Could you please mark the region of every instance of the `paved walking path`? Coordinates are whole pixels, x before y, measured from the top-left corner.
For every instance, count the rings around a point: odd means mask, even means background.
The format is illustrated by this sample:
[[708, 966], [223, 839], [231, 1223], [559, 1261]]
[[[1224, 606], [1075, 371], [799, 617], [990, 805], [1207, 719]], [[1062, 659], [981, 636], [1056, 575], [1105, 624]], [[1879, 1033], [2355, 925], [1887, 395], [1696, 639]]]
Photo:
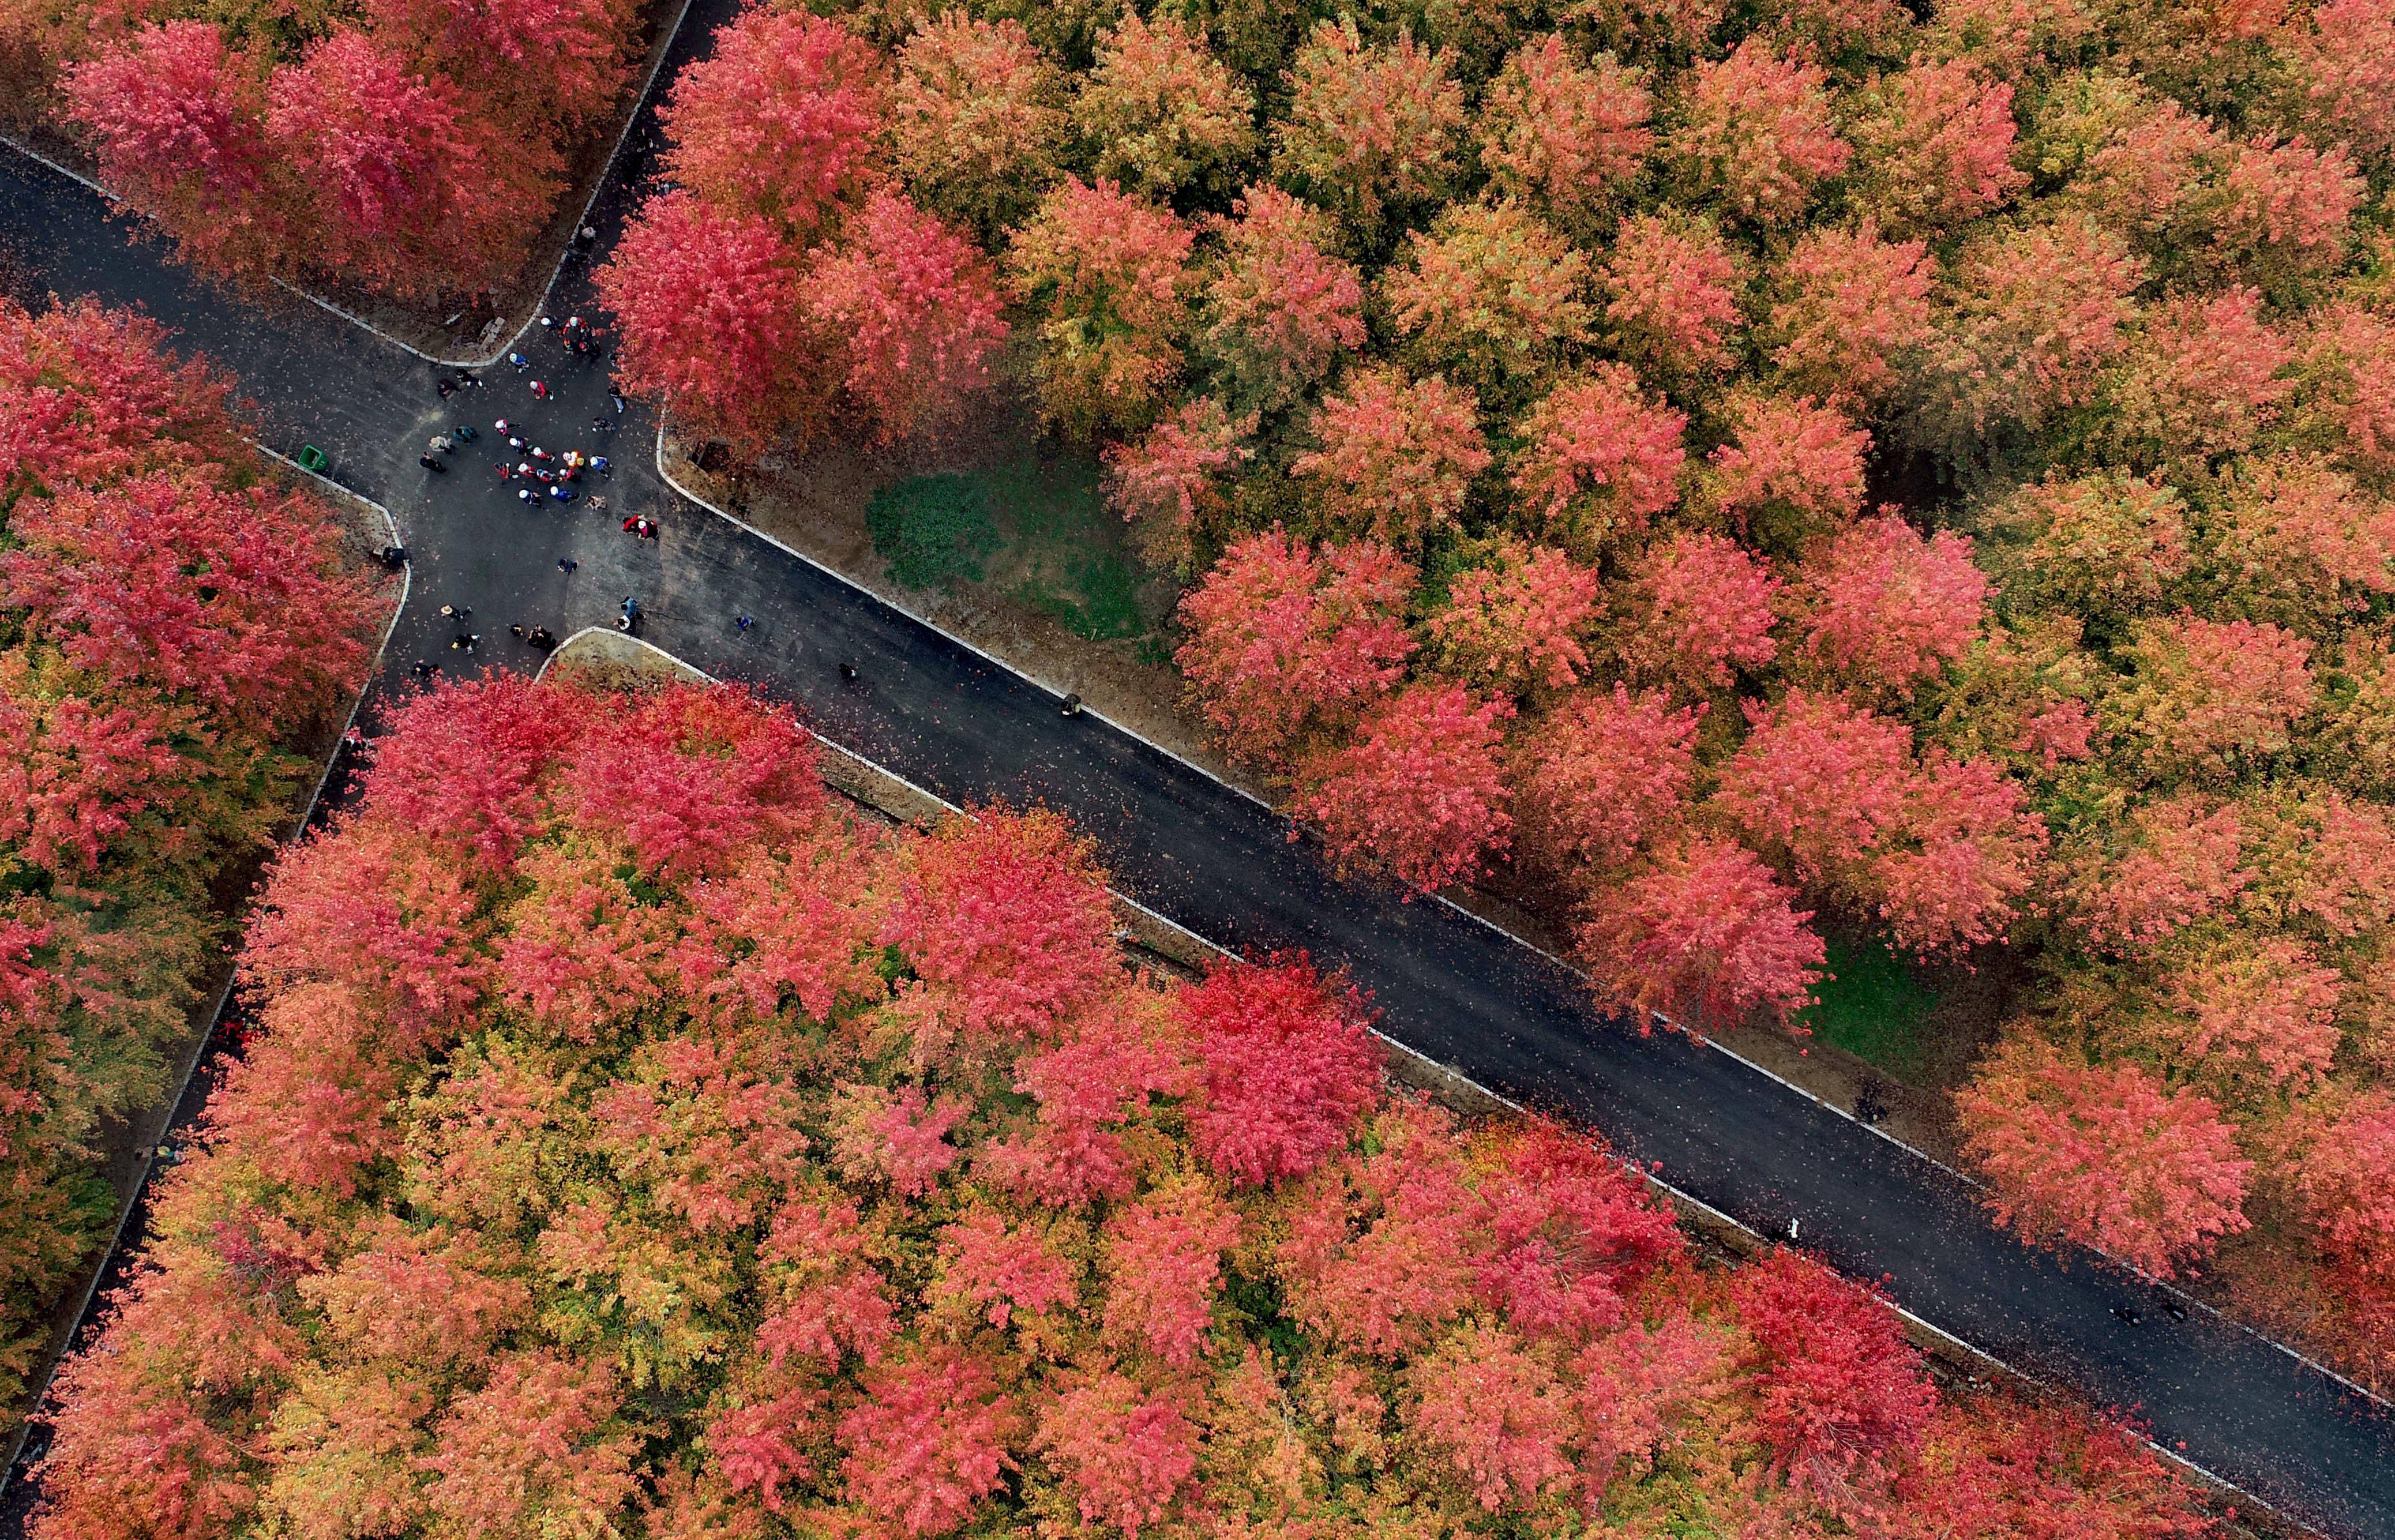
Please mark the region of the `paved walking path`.
[[[89, 191], [19, 156], [0, 151], [0, 244], [59, 296], [139, 304], [236, 374], [261, 408], [271, 448], [321, 447], [340, 481], [392, 508], [414, 560], [413, 599], [397, 625], [381, 688], [403, 689], [419, 658], [452, 670], [538, 665], [506, 627], [544, 624], [559, 636], [613, 620], [627, 594], [640, 599], [649, 639], [716, 676], [752, 680], [827, 736], [954, 801], [1041, 802], [1068, 814], [1099, 843], [1119, 888], [1191, 929], [1232, 949], [1304, 947], [1373, 993], [1389, 1034], [1508, 1097], [1586, 1122], [1679, 1189], [1768, 1234], [1800, 1221], [1803, 1243], [1859, 1277], [1881, 1278], [1903, 1308], [1978, 1349], [2137, 1416], [2159, 1445], [2333, 1535], [2395, 1540], [2395, 1430], [2385, 1409], [2290, 1353], [2202, 1310], [2173, 1322], [2148, 1285], [2092, 1255], [2031, 1252], [1994, 1229], [1963, 1179], [1717, 1049], [1596, 1019], [1576, 981], [1550, 960], [1449, 907], [1334, 883], [1274, 813], [1172, 757], [1089, 717], [1064, 718], [1050, 693], [756, 534], [681, 499], [655, 470], [653, 419], [635, 404], [603, 444], [588, 428], [609, 406], [602, 370], [567, 362], [554, 341], [534, 335], [532, 375], [487, 369], [488, 388], [438, 401], [429, 364], [298, 302], [271, 309], [207, 289], [126, 236]], [[528, 422], [544, 448], [598, 448], [618, 461], [612, 482], [585, 478], [610, 508], [528, 511], [492, 472], [494, 418]], [[602, 254], [617, 230], [642, 161], [642, 122], [597, 208]], [[430, 435], [462, 418], [483, 432], [442, 478], [416, 465]], [[594, 314], [581, 269], [569, 266], [552, 312]], [[478, 652], [453, 652], [442, 605], [470, 608]], [[641, 542], [618, 526], [634, 512], [657, 518], [663, 537]], [[542, 404], [526, 388], [536, 376], [556, 392]]]

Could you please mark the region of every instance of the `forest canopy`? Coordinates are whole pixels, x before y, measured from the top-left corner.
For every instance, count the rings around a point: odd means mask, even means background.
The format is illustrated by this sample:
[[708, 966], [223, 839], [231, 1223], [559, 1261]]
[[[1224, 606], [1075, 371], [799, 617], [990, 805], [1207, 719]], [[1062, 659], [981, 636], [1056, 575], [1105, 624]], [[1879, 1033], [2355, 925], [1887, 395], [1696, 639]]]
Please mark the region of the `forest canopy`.
[[1886, 1534], [2192, 1535], [2205, 1523], [2153, 1457], [2120, 1432], [1979, 1392], [1939, 1392], [1872, 1293], [1785, 1249], [1734, 1270], [1700, 1266], [1639, 1180], [1589, 1137], [1515, 1119], [1472, 1125], [1383, 1083], [1367, 1001], [1299, 957], [1263, 958], [1179, 979], [1125, 957], [1090, 849], [1053, 815], [989, 809], [923, 834], [892, 829], [827, 796], [789, 715], [732, 688], [615, 696], [503, 678], [421, 694], [398, 712], [357, 808], [284, 855], [249, 928], [242, 978], [259, 1028], [209, 1107], [197, 1151], [164, 1181], [145, 1257], [99, 1339], [70, 1362], [35, 1533], [45, 1540], [382, 1535], [1492, 1535], [1568, 1523], [1623, 1535], [1807, 1531], [1849, 1520]]
[[[842, 420], [900, 435], [971, 409], [1003, 343], [1051, 431], [1098, 452], [1138, 547], [1182, 587], [1176, 656], [1203, 725], [1356, 875], [1417, 890], [1491, 883], [1566, 934], [1607, 1007], [1652, 1010], [1700, 1032], [1789, 1019], [1817, 998], [1834, 940], [2018, 981], [1957, 1101], [1964, 1149], [2025, 1236], [2084, 1242], [2162, 1275], [2203, 1268], [2225, 1243], [2250, 1303], [2372, 1375], [2395, 1343], [2395, 1229], [2362, 1191], [2394, 1187], [2395, 902], [2389, 606], [2395, 592], [2395, 309], [2388, 296], [2395, 20], [2374, 0], [2219, 5], [2163, 0], [1503, 4], [1271, 7], [1209, 0], [987, 3], [959, 9], [901, 3], [750, 7], [720, 59], [683, 72], [665, 122], [679, 190], [649, 204], [602, 284], [626, 326], [625, 384], [664, 397], [689, 435], [787, 454]], [[936, 305], [857, 297], [866, 252], [916, 253]], [[899, 356], [946, 361], [893, 409], [876, 385]], [[734, 62], [776, 37], [789, 66], [769, 78]]]
[[338, 711], [362, 682], [383, 604], [326, 503], [269, 477], [224, 376], [199, 361], [177, 362], [155, 323], [86, 303], [31, 314], [0, 299], [0, 1405], [16, 1402], [47, 1342], [46, 1309], [113, 1225], [118, 1200], [99, 1167], [110, 1127], [158, 1101], [171, 1087], [165, 1048], [193, 1030], [188, 1015], [232, 929], [226, 878], [256, 861], [292, 818]]

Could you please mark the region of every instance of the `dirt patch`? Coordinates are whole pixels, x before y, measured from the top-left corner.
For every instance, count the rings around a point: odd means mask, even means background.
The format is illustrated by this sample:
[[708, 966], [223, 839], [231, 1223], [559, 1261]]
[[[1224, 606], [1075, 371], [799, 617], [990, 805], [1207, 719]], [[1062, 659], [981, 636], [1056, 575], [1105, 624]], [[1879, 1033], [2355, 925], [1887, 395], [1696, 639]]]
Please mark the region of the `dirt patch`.
[[[1083, 454], [1042, 436], [1029, 413], [1014, 402], [999, 401], [949, 433], [886, 445], [834, 441], [795, 456], [769, 456], [759, 466], [708, 472], [693, 457], [698, 447], [668, 441], [665, 463], [673, 479], [693, 493], [887, 601], [963, 639], [1053, 691], [1079, 694], [1092, 710], [1270, 802], [1280, 789], [1230, 761], [1209, 742], [1171, 659], [1171, 611], [1179, 590], [1169, 578], [1140, 577], [1118, 519], [1092, 514], [1097, 467]], [[979, 576], [959, 576], [935, 588], [910, 588], [898, 582], [875, 545], [868, 520], [876, 495], [934, 477], [965, 477], [986, 491], [1000, 543], [975, 561]]]
[[658, 689], [676, 682], [703, 683], [708, 676], [663, 650], [616, 631], [588, 628], [567, 638], [541, 667], [541, 676], [558, 675], [572, 678], [602, 691], [636, 691]]

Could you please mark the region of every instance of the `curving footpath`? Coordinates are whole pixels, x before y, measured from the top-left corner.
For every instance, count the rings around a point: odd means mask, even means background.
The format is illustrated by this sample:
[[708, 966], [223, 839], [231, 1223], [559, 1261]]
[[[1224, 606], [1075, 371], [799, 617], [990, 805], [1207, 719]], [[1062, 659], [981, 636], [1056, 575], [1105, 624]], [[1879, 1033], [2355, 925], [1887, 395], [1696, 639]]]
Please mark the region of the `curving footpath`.
[[[2031, 1252], [1991, 1225], [1969, 1181], [1715, 1047], [1594, 1017], [1577, 980], [1559, 963], [1451, 907], [1333, 882], [1268, 808], [1092, 715], [1063, 718], [1053, 693], [673, 489], [652, 456], [656, 424], [637, 405], [616, 417], [601, 370], [574, 364], [536, 331], [527, 348], [555, 399], [540, 403], [505, 366], [484, 371], [488, 388], [438, 400], [432, 365], [389, 341], [297, 300], [264, 306], [204, 286], [128, 233], [89, 190], [20, 155], [0, 151], [0, 252], [60, 297], [140, 305], [236, 375], [259, 405], [270, 448], [320, 447], [338, 481], [390, 507], [412, 557], [412, 594], [387, 649], [379, 692], [407, 689], [411, 666], [536, 668], [539, 655], [509, 638], [510, 622], [571, 632], [611, 623], [627, 595], [640, 599], [648, 638], [697, 667], [791, 703], [815, 731], [953, 802], [1039, 802], [1070, 815], [1100, 846], [1118, 889], [1194, 932], [1235, 950], [1304, 947], [1373, 992], [1387, 1034], [1510, 1099], [1585, 1122], [1678, 1191], [1767, 1235], [1800, 1222], [1803, 1244], [1856, 1275], [1880, 1279], [1908, 1312], [2028, 1375], [2062, 1383], [2139, 1421], [2158, 1448], [2322, 1533], [2355, 1540], [2395, 1540], [2395, 1417], [2344, 1380], [2198, 1306], [2177, 1322], [2157, 1308], [2152, 1285], [2093, 1254]], [[610, 507], [528, 509], [495, 474], [490, 422], [504, 415], [553, 451], [595, 448], [618, 461], [612, 481], [585, 480]], [[593, 208], [603, 253], [620, 229], [652, 125], [642, 113]], [[429, 436], [462, 417], [483, 432], [440, 478], [416, 465]], [[553, 313], [590, 308], [586, 274], [570, 264], [553, 296]], [[443, 605], [470, 609], [476, 652], [454, 652]], [[657, 519], [661, 538], [641, 541], [619, 528], [635, 512]], [[675, 69], [708, 31], [692, 26], [665, 62]], [[589, 428], [601, 415], [622, 426], [603, 442]]]

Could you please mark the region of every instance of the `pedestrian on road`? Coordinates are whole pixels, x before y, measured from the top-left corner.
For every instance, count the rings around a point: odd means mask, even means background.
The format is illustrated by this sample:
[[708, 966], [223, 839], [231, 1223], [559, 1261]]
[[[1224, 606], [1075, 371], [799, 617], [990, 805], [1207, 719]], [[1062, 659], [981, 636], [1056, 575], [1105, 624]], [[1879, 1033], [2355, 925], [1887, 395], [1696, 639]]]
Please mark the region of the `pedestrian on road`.
[[455, 451], [457, 442], [446, 434], [435, 434], [429, 441], [428, 447], [435, 454], [446, 454]]
[[594, 455], [590, 460], [591, 467], [597, 473], [605, 478], [612, 478], [612, 468], [609, 457]]
[[739, 634], [745, 636], [750, 632], [754, 624], [753, 619], [748, 615], [743, 613], [735, 616], [735, 625]]
[[507, 361], [520, 375], [528, 370], [532, 362], [519, 352], [510, 351], [507, 356]]
[[517, 495], [520, 500], [529, 504], [537, 502], [537, 494], [529, 488], [518, 489]]
[[558, 559], [557, 564], [561, 573], [569, 574], [578, 567], [578, 561], [573, 559], [562, 556]]
[[459, 442], [470, 443], [478, 439], [478, 432], [469, 424], [459, 423], [451, 428], [451, 436]]
[[574, 489], [561, 484], [551, 488], [551, 496], [562, 504], [570, 504], [578, 494]]
[[520, 623], [511, 623], [509, 629], [510, 635], [519, 639], [524, 639], [526, 636], [526, 628]]
[[428, 680], [440, 671], [438, 665], [427, 660], [418, 659], [412, 666], [411, 673], [419, 680]]
[[611, 388], [609, 393], [610, 399], [615, 413], [620, 415], [626, 410], [626, 403], [625, 399], [617, 389]]
[[445, 400], [458, 388], [452, 381], [444, 377], [436, 384], [436, 392], [441, 399]]
[[510, 449], [520, 454], [527, 448], [526, 441], [519, 435], [509, 437], [507, 441]]
[[550, 629], [543, 625], [535, 627], [526, 638], [529, 644], [545, 653], [553, 650], [556, 645], [556, 638]]
[[539, 319], [539, 324], [545, 330], [550, 330], [554, 328], [556, 323], [551, 316], [542, 315]]
[[506, 436], [511, 432], [511, 426], [507, 418], [501, 417], [495, 421], [495, 430]]
[[462, 623], [470, 616], [472, 608], [443, 604], [437, 612], [445, 620], [452, 620]]
[[446, 473], [446, 466], [430, 454], [419, 455], [419, 465], [435, 473]]
[[603, 416], [592, 418], [592, 432], [602, 437], [614, 431], [615, 425]]
[[533, 475], [534, 467], [528, 461], [520, 462], [515, 468], [515, 474], [520, 477], [529, 478]]
[[544, 382], [537, 380], [531, 381], [530, 389], [535, 398], [543, 401], [550, 399], [550, 389]]
[[536, 445], [531, 449], [530, 453], [532, 459], [546, 461], [554, 457], [550, 453]]
[[499, 478], [504, 480], [512, 478], [513, 473], [511, 468], [503, 461], [495, 463], [495, 468]]

